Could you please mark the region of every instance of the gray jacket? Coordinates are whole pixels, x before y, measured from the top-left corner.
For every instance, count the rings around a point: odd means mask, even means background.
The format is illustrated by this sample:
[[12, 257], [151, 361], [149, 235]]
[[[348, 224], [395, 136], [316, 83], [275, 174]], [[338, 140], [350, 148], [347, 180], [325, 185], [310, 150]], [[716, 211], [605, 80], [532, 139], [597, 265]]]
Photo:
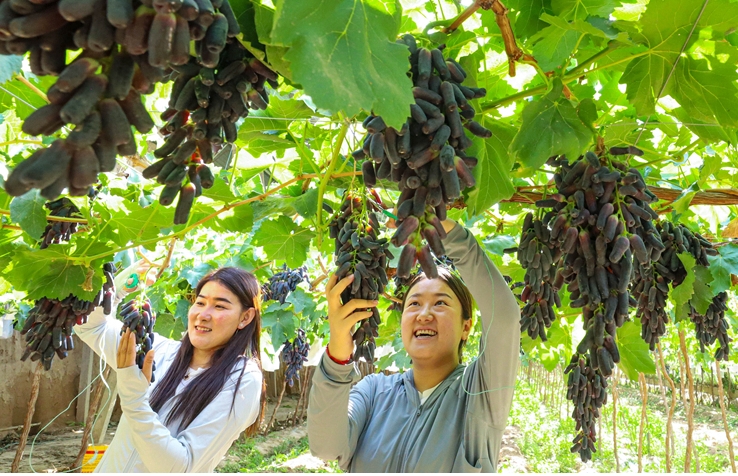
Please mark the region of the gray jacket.
[[511, 406], [519, 359], [520, 333], [518, 304], [501, 274], [485, 254], [469, 231], [457, 225], [444, 242], [445, 249], [472, 293], [481, 312], [482, 328], [479, 358], [468, 365], [460, 365], [442, 382], [422, 406], [414, 382], [412, 370], [388, 376], [380, 374], [369, 375], [351, 388], [360, 377], [355, 365], [339, 365], [325, 355], [314, 375], [308, 410], [308, 431], [310, 447], [313, 454], [325, 460], [338, 460], [341, 469], [353, 472], [495, 472], [503, 433]]

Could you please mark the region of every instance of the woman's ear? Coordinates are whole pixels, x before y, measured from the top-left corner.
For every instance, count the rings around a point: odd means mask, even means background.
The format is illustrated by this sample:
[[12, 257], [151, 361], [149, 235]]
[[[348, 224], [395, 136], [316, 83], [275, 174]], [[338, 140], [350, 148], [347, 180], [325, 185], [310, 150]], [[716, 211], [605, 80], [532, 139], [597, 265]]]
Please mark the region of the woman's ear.
[[249, 308], [241, 314], [241, 318], [238, 327], [239, 330], [243, 329], [250, 324], [253, 320], [255, 316], [256, 310], [253, 308]]
[[462, 325], [462, 339], [466, 341], [467, 340], [468, 340], [469, 335], [473, 326], [473, 318], [469, 318], [471, 319], [464, 319]]

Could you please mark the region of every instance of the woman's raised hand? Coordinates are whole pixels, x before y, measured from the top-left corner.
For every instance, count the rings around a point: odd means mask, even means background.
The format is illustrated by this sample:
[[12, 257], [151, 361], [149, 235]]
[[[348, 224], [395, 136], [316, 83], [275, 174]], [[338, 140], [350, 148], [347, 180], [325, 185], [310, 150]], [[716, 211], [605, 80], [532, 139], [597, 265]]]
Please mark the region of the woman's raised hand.
[[337, 360], [348, 360], [353, 353], [354, 347], [352, 332], [355, 326], [359, 321], [369, 318], [372, 314], [371, 308], [376, 307], [379, 302], [375, 300], [353, 299], [344, 305], [341, 302], [341, 293], [352, 284], [354, 278], [352, 274], [338, 282], [338, 276], [333, 274], [326, 285], [326, 296], [328, 303], [328, 317], [330, 329], [330, 338], [329, 343], [330, 355]]
[[[120, 369], [126, 368], [135, 365], [136, 359], [136, 334], [131, 332], [130, 329], [126, 329], [126, 330], [119, 342], [117, 354], [117, 368]], [[142, 371], [148, 383], [151, 382], [151, 377], [153, 372], [154, 350], [152, 349], [147, 353], [145, 357]]]

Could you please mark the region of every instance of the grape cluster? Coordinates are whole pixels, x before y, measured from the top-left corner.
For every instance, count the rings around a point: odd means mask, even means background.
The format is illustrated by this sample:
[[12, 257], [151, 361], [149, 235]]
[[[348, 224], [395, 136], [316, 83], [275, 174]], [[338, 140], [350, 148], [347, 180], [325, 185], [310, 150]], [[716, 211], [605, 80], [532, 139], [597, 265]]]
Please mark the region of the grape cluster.
[[[388, 281], [386, 269], [388, 263], [393, 257], [388, 248], [389, 244], [387, 239], [378, 237], [379, 224], [375, 211], [375, 206], [360, 195], [347, 191], [344, 196], [341, 207], [334, 215], [329, 226], [330, 235], [335, 241], [335, 263], [338, 268], [336, 274], [339, 280], [351, 275], [355, 276], [353, 283], [342, 292], [341, 299], [344, 304], [355, 298], [374, 300], [383, 293]], [[356, 347], [354, 354], [356, 360], [363, 357], [367, 362], [374, 362], [375, 339], [378, 335], [378, 328], [381, 322], [378, 310], [374, 307], [370, 318], [361, 321], [353, 336]]]
[[729, 360], [730, 343], [732, 340], [728, 335], [727, 331], [729, 326], [725, 317], [725, 311], [727, 307], [728, 296], [726, 292], [722, 292], [715, 296], [704, 315], [700, 314], [692, 305], [689, 314], [690, 320], [694, 323], [697, 338], [700, 343], [701, 350], [705, 352], [705, 347], [713, 344], [717, 339], [720, 344], [714, 355], [715, 360]]
[[270, 277], [268, 282], [262, 284], [262, 298], [264, 301], [271, 300], [279, 301], [282, 305], [290, 293], [294, 291], [301, 282], [308, 282], [309, 278], [305, 266], [293, 270], [289, 268], [284, 264], [281, 271]]
[[[78, 230], [78, 222], [50, 221], [47, 225], [42, 235], [41, 240], [40, 248], [44, 249], [53, 244], [57, 244], [70, 240], [72, 234]], [[68, 199], [65, 198], [45, 203], [45, 207], [50, 211], [50, 216], [70, 218], [75, 214], [79, 213], [79, 209]]]
[[576, 422], [576, 428], [577, 434], [573, 441], [571, 452], [578, 452], [583, 463], [591, 460], [592, 453], [596, 452], [596, 420], [601, 415], [599, 410], [607, 401], [607, 380], [598, 369], [593, 368], [587, 355], [574, 354], [569, 365], [565, 368], [565, 374], [568, 374], [566, 398], [573, 403], [574, 407], [572, 417]]
[[[76, 324], [80, 325], [86, 323], [89, 315], [97, 306], [103, 305], [106, 313], [111, 312], [115, 293], [114, 282], [115, 266], [111, 263], [106, 263], [103, 267], [105, 283], [93, 302], [80, 299], [71, 294], [62, 300], [45, 298], [39, 299], [29, 313], [21, 332], [27, 342], [26, 349], [21, 359], [24, 361], [30, 357], [33, 361], [41, 359], [46, 370], [50, 370], [55, 354], [61, 359], [66, 358], [69, 351], [73, 350], [72, 327]], [[76, 230], [76, 224], [71, 222], [52, 222], [47, 225], [41, 239], [41, 249], [68, 240]], [[70, 217], [79, 213], [77, 208], [67, 197], [46, 204], [51, 216]]]
[[397, 42], [406, 45], [409, 51], [415, 103], [411, 104], [409, 119], [399, 130], [387, 126], [381, 116], [369, 115], [363, 124], [367, 131], [362, 148], [352, 154], [357, 160], [367, 158], [362, 167], [365, 186], [370, 188], [375, 186], [377, 180], [387, 180], [397, 183], [401, 193], [397, 201], [397, 229], [392, 239], [393, 246], [404, 246], [397, 270], [398, 275], [407, 279], [416, 261], [420, 263], [423, 270], [429, 277], [438, 277], [431, 251], [438, 257], [445, 254], [441, 240], [446, 236], [440, 222], [446, 218], [446, 204], [460, 197], [463, 188], [475, 186], [475, 180], [470, 170], [477, 164], [477, 158], [468, 156], [463, 152], [472, 145], [464, 129], [479, 137], [488, 138], [492, 133], [474, 120], [475, 112], [469, 101], [486, 96], [486, 89], [463, 86], [467, 73], [455, 60], [444, 58], [442, 50], [418, 47], [413, 35], [406, 35]]
[[[518, 248], [518, 257], [526, 272], [521, 299], [525, 304], [521, 314], [521, 330], [527, 330], [530, 336], [545, 339], [544, 328], [550, 326], [554, 318], [553, 305], [559, 302], [558, 292], [566, 285], [571, 308], [582, 308], [585, 334], [577, 347], [577, 353], [583, 360], [585, 366], [604, 378], [609, 377], [620, 357], [616, 341], [616, 331], [628, 318], [629, 308], [639, 304], [631, 293], [631, 284], [637, 274], [645, 276], [666, 250], [659, 231], [652, 221], [659, 217], [649, 206], [657, 199], [648, 189], [639, 171], [613, 159], [617, 155], [642, 153], [637, 149], [631, 148], [613, 148], [601, 157], [590, 151], [570, 163], [565, 157], [552, 157], [547, 163], [557, 168], [554, 177], [557, 192], [535, 203], [539, 209], [538, 216], [527, 215], [523, 225], [523, 232]], [[579, 436], [580, 453], [584, 459], [590, 454]]]
[[304, 330], [300, 328], [297, 331], [295, 339], [291, 342], [286, 340], [281, 354], [282, 362], [287, 365], [285, 377], [291, 388], [294, 382], [294, 378], [299, 378], [299, 372], [303, 366], [303, 362], [306, 362], [310, 347], [306, 340], [306, 335]]
[[[154, 329], [156, 318], [149, 300], [133, 299], [125, 303], [120, 303], [118, 314], [123, 321], [123, 326], [121, 330], [121, 336], [129, 328], [136, 336], [137, 351], [136, 354], [136, 364], [142, 370], [146, 353], [151, 350], [154, 340]], [[154, 382], [154, 375], [152, 371], [152, 376], [151, 381]]]
[[156, 177], [158, 182], [165, 186], [158, 201], [165, 205], [171, 204], [179, 192], [180, 197], [175, 214], [175, 224], [186, 223], [194, 198], [202, 194], [202, 188], [209, 188], [213, 185], [214, 177], [207, 164], [213, 162], [213, 154], [221, 149], [223, 142], [234, 142], [237, 137], [236, 121], [247, 116], [250, 109], [266, 109], [269, 99], [264, 83], [278, 88], [277, 75], [247, 51], [239, 41], [228, 41], [214, 63], [207, 62], [201, 57], [179, 66], [172, 66], [173, 87], [170, 96], [169, 107], [160, 117], [166, 124], [159, 130], [166, 138], [164, 144], [153, 153], [159, 160], [144, 170], [143, 176], [150, 179]]
[[[131, 126], [143, 134], [152, 131], [154, 123], [141, 99], [141, 95], [152, 94], [156, 83], [173, 81], [170, 108], [163, 114], [165, 143], [155, 154], [162, 160], [148, 168], [145, 175], [167, 185], [159, 200], [168, 206], [180, 194], [174, 224], [186, 223], [194, 198], [213, 183], [213, 176], [207, 166], [222, 142], [236, 140], [236, 119], [246, 116], [249, 107], [263, 109], [269, 100], [263, 83], [277, 87], [277, 74], [249, 54], [237, 38], [240, 28], [228, 0], [7, 0], [0, 3], [0, 54], [30, 54], [30, 64], [34, 74], [59, 76], [47, 93], [50, 104], [38, 109], [24, 121], [23, 131], [30, 135], [53, 135], [65, 125], [74, 125], [73, 130], [47, 147], [36, 151], [12, 172], [5, 185], [9, 195], [18, 196], [36, 187], [46, 199], [55, 199], [66, 189], [70, 195], [84, 195], [100, 173], [115, 169], [117, 155], [129, 156], [138, 153]], [[67, 64], [67, 51], [82, 50]], [[190, 45], [193, 40], [195, 56], [191, 56]]]

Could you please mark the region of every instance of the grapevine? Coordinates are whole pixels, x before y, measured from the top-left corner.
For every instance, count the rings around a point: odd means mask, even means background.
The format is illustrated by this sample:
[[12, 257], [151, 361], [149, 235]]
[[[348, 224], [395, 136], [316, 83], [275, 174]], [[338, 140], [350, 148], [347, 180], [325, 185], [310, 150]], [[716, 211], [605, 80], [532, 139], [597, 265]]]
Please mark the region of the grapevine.
[[306, 362], [310, 347], [306, 340], [305, 331], [301, 328], [297, 330], [295, 339], [291, 342], [286, 340], [281, 354], [282, 362], [287, 365], [285, 376], [291, 388], [294, 382], [294, 378], [299, 378], [299, 373], [303, 366], [303, 363]]
[[[125, 303], [121, 303], [119, 306], [118, 314], [123, 323], [120, 334], [123, 335], [129, 328], [136, 336], [136, 363], [139, 368], [143, 369], [144, 361], [146, 354], [152, 348], [154, 340], [154, 329], [156, 318], [148, 299], [133, 299]], [[152, 371], [151, 381], [154, 382], [154, 375]], [[155, 371], [155, 363], [153, 369]]]
[[[55, 356], [63, 360], [74, 347], [72, 335], [74, 325], [85, 324], [90, 313], [98, 306], [103, 305], [106, 314], [110, 313], [115, 293], [114, 282], [115, 266], [111, 263], [106, 263], [103, 267], [106, 281], [93, 302], [80, 299], [71, 294], [62, 300], [45, 298], [39, 299], [29, 313], [21, 332], [25, 336], [26, 348], [21, 360], [24, 361], [30, 357], [32, 361], [41, 360], [46, 370], [50, 370]], [[68, 240], [77, 229], [76, 224], [68, 222], [54, 222], [48, 224], [41, 239], [41, 248]], [[63, 198], [46, 204], [51, 216], [70, 217], [78, 214], [79, 210], [69, 199]]]
[[[374, 300], [383, 293], [388, 281], [386, 269], [388, 261], [394, 257], [388, 249], [389, 244], [387, 238], [378, 238], [379, 222], [375, 212], [377, 206], [348, 190], [344, 195], [341, 207], [334, 215], [329, 227], [331, 238], [335, 239], [335, 263], [338, 268], [336, 274], [339, 280], [351, 275], [355, 278], [353, 283], [342, 292], [341, 299], [344, 304], [355, 298]], [[370, 318], [361, 321], [352, 336], [356, 346], [354, 359], [364, 358], [368, 362], [374, 362], [375, 339], [378, 335], [378, 328], [381, 322], [378, 310], [374, 307]]]
[[461, 65], [452, 59], [444, 58], [442, 49], [419, 48], [413, 35], [405, 35], [399, 42], [409, 48], [414, 101], [410, 106], [409, 119], [399, 130], [387, 126], [381, 116], [368, 115], [363, 124], [367, 131], [362, 148], [352, 153], [355, 159], [367, 158], [362, 165], [365, 187], [372, 188], [379, 179], [398, 183], [401, 194], [397, 200], [397, 229], [391, 241], [393, 245], [403, 248], [397, 270], [399, 276], [407, 278], [416, 262], [420, 262], [423, 271], [430, 277], [437, 277], [437, 269], [431, 252], [438, 256], [445, 254], [442, 242], [446, 235], [441, 223], [446, 217], [446, 205], [460, 197], [463, 189], [474, 186], [476, 182], [470, 170], [477, 164], [477, 158], [468, 156], [463, 152], [472, 145], [464, 129], [482, 138], [491, 138], [491, 132], [473, 120], [475, 112], [469, 101], [485, 97], [486, 89], [466, 87], [462, 84], [467, 75]]

